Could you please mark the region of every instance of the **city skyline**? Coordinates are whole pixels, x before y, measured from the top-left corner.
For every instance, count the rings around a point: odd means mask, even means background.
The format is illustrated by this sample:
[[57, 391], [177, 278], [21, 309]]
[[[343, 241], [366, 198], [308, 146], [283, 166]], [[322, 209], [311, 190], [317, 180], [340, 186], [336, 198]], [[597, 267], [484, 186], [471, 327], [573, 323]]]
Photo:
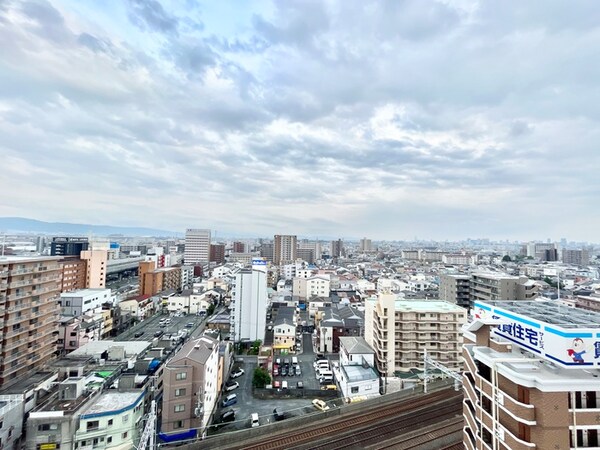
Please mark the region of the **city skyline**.
[[378, 2], [248, 3], [136, 0], [104, 3], [36, 0], [0, 4], [0, 39], [11, 44], [0, 53], [0, 149], [3, 163], [1, 215], [78, 223], [116, 224], [179, 231], [195, 226], [259, 236], [286, 233], [308, 236], [366, 236], [375, 240], [422, 239], [455, 240], [473, 236], [524, 240], [552, 238], [595, 242], [600, 219], [596, 202], [600, 189], [596, 143], [600, 134], [595, 50], [600, 44], [597, 6], [589, 3], [531, 2]]

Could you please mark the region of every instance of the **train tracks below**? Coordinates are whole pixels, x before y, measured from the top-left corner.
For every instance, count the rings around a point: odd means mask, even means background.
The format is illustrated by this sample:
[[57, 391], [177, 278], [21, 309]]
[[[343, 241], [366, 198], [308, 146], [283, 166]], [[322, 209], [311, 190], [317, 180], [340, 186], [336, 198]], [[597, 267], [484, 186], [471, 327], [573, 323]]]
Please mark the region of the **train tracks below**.
[[[274, 450], [278, 449], [301, 450], [366, 449], [441, 449], [445, 447], [450, 449], [462, 439], [463, 420], [462, 415], [462, 393], [449, 389], [445, 389], [434, 393], [411, 398], [402, 401], [369, 408], [362, 411], [345, 414], [314, 423], [300, 429], [292, 429], [265, 436], [261, 439], [243, 442], [224, 447], [228, 450]], [[431, 442], [440, 442], [438, 446], [427, 447]]]

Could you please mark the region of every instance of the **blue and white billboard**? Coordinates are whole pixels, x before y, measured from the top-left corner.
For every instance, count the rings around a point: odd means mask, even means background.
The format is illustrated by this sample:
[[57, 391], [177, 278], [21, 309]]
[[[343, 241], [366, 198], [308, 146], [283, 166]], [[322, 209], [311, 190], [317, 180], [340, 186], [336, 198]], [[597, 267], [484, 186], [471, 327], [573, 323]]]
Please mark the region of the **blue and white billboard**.
[[[520, 313], [500, 307], [482, 302], [474, 302], [474, 313], [475, 319], [492, 319], [502, 322], [494, 330], [495, 334], [507, 340], [564, 368], [595, 367], [600, 367], [600, 326], [595, 328], [563, 327], [557, 324], [544, 322]], [[565, 306], [565, 314], [570, 313]], [[526, 313], [526, 307], [522, 310]]]

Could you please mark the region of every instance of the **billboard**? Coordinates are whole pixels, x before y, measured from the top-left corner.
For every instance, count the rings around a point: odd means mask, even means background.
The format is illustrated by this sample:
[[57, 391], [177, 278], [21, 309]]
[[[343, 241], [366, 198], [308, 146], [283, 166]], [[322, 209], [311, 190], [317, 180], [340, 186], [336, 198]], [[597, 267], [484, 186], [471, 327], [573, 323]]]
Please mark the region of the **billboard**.
[[[502, 322], [493, 329], [495, 334], [525, 349], [564, 368], [600, 367], [600, 328], [564, 328], [557, 324], [544, 322], [520, 313], [482, 302], [474, 302], [474, 319], [493, 319]], [[569, 314], [568, 308], [565, 306], [565, 314]], [[526, 314], [526, 308], [522, 309]]]

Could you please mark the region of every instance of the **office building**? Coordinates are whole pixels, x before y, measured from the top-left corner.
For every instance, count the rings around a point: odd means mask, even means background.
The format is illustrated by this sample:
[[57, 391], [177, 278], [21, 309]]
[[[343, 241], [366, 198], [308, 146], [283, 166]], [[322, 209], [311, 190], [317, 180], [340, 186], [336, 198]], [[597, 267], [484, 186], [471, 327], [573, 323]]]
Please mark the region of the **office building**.
[[262, 243], [260, 246], [260, 257], [264, 259], [269, 262], [273, 262], [274, 258], [274, 244], [272, 243]]
[[184, 260], [186, 265], [204, 265], [209, 264], [211, 236], [211, 231], [207, 229], [187, 229], [185, 239], [185, 243]]
[[0, 387], [36, 371], [55, 356], [58, 327], [58, 301], [61, 291], [61, 267], [59, 263], [60, 257], [11, 257], [0, 257], [0, 318], [4, 325], [0, 335], [1, 348], [0, 379]]
[[588, 250], [584, 250], [580, 249], [574, 250], [562, 249], [562, 263], [580, 266], [584, 266], [589, 265], [589, 254]]
[[267, 298], [267, 262], [259, 258], [254, 258], [251, 269], [240, 269], [235, 274], [235, 278], [232, 290], [231, 332], [232, 338], [235, 342], [252, 342], [258, 340], [264, 341], [265, 328], [266, 322]]
[[396, 294], [380, 292], [377, 297], [367, 298], [365, 306], [365, 340], [375, 350], [376, 364], [380, 372], [392, 376], [394, 372], [405, 372], [424, 369], [424, 351], [427, 350], [428, 355], [453, 370], [462, 370], [461, 348], [462, 344], [461, 326], [466, 322], [467, 312], [464, 308], [448, 302], [434, 300], [426, 301], [413, 301], [396, 300]]
[[218, 382], [219, 356], [219, 341], [207, 336], [189, 340], [165, 365], [161, 378], [163, 389], [162, 424], [160, 437], [171, 440], [204, 436], [206, 428], [213, 415], [219, 392]]
[[88, 238], [82, 237], [53, 237], [51, 243], [51, 256], [75, 256], [79, 257], [82, 251], [88, 250], [89, 244]]
[[65, 293], [61, 293], [59, 303], [61, 310], [61, 314], [65, 316], [78, 316], [100, 310], [103, 304], [111, 301], [111, 289], [83, 289]]
[[274, 235], [274, 249], [273, 262], [277, 265], [283, 265], [295, 262], [297, 255], [297, 237], [294, 235]]
[[469, 310], [472, 306], [470, 292], [470, 284], [471, 276], [464, 274], [440, 274], [439, 299], [441, 300], [456, 304]]
[[566, 307], [554, 301], [499, 301], [495, 302], [476, 302], [474, 321], [464, 327], [465, 344], [463, 348], [465, 363], [463, 378], [463, 414], [464, 418], [463, 443], [467, 450], [484, 449], [510, 450], [533, 449], [579, 449], [600, 447], [598, 420], [600, 413], [598, 393], [600, 389], [600, 362], [597, 358], [600, 332], [600, 313]]
[[98, 289], [99, 288], [105, 288], [107, 268], [108, 251], [103, 249], [94, 249], [90, 250], [81, 251], [81, 259], [86, 261], [86, 288]]

